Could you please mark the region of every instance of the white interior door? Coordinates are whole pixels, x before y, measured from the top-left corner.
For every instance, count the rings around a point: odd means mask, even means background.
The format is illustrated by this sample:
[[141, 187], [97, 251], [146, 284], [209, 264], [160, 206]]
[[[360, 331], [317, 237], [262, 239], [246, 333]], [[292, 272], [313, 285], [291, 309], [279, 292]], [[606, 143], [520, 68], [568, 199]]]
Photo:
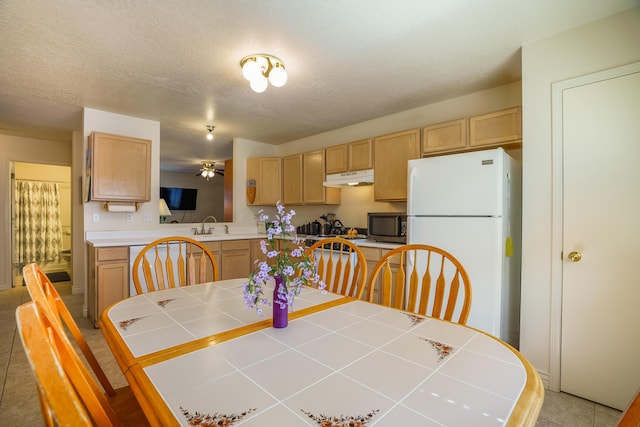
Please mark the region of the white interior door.
[[619, 409], [624, 408], [640, 385], [640, 277], [637, 266], [640, 261], [640, 66], [633, 72], [615, 76], [604, 75], [604, 79], [565, 89], [562, 96], [563, 162], [563, 217], [562, 306], [560, 390]]

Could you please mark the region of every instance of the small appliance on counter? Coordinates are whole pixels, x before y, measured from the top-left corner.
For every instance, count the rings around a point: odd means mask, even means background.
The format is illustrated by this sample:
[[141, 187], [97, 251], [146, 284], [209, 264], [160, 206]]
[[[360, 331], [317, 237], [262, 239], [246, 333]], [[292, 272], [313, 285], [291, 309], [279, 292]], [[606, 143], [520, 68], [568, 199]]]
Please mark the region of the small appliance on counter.
[[407, 216], [405, 213], [397, 212], [377, 212], [375, 213], [368, 213], [368, 237], [376, 241], [381, 242], [400, 243], [404, 244], [407, 240]]

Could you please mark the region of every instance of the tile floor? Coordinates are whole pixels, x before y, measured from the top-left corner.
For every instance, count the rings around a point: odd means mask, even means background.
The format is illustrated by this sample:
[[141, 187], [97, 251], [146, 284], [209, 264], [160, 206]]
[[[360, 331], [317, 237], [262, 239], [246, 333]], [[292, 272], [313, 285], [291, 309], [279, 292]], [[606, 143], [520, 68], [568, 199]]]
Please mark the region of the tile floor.
[[[30, 299], [25, 286], [6, 291], [0, 291], [0, 427], [43, 426], [34, 381], [19, 338], [16, 333], [15, 316], [15, 308]], [[598, 427], [615, 426], [621, 412], [565, 393], [557, 393], [546, 390], [544, 403], [536, 426], [543, 427], [570, 426], [583, 427], [589, 426]], [[102, 366], [115, 387], [126, 386], [126, 381], [120, 371], [99, 329], [94, 329], [88, 319], [82, 317], [83, 295], [71, 295], [71, 282], [58, 282], [56, 286], [80, 327]]]

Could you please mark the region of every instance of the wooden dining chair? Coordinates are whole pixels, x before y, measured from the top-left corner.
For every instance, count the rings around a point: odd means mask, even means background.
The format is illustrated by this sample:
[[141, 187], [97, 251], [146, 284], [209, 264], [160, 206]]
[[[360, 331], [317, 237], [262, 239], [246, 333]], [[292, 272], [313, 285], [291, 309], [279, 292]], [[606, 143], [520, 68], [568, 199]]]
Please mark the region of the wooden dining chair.
[[360, 299], [364, 292], [364, 287], [367, 275], [367, 266], [365, 256], [357, 246], [351, 242], [345, 239], [337, 237], [332, 237], [320, 240], [316, 242], [311, 246], [306, 249], [307, 255], [316, 262], [318, 275], [325, 282], [327, 291]]
[[617, 427], [640, 427], [640, 389], [639, 389], [627, 407], [623, 412], [618, 422]]
[[52, 318], [56, 321], [61, 331], [66, 327], [84, 356], [86, 360], [98, 379], [107, 395], [114, 396], [116, 393], [79, 328], [57, 290], [53, 284], [41, 268], [35, 263], [27, 264], [23, 269], [23, 275], [26, 286], [32, 300], [39, 303], [42, 307], [51, 310], [52, 314]]
[[[462, 265], [454, 256], [440, 248], [421, 244], [407, 244], [391, 250], [382, 256], [372, 270], [367, 285], [368, 290], [367, 299], [371, 302], [377, 302], [383, 305], [462, 324], [466, 324], [471, 305], [472, 291], [470, 280], [466, 271]], [[457, 308], [458, 302], [462, 296], [462, 305]], [[380, 295], [375, 295], [377, 288]]]
[[177, 236], [158, 239], [145, 246], [135, 259], [132, 268], [133, 281], [138, 294], [163, 289], [202, 283], [219, 280], [219, 270], [217, 261], [211, 250], [199, 241], [187, 237]]
[[47, 426], [145, 426], [150, 424], [128, 386], [119, 390], [112, 398], [104, 395], [65, 334], [60, 329], [58, 323], [48, 308], [42, 306], [40, 301], [33, 301], [17, 307], [16, 318], [19, 333], [28, 359], [36, 380], [43, 417]]

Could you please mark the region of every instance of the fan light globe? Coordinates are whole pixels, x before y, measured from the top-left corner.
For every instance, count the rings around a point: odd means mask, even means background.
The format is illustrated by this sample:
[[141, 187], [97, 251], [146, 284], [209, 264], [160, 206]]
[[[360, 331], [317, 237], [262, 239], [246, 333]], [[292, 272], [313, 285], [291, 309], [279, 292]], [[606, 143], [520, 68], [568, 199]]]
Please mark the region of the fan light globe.
[[209, 141], [213, 140], [213, 135], [214, 134], [210, 133], [209, 134], [208, 133], [206, 137]]
[[203, 177], [206, 177], [207, 176], [207, 172], [208, 171], [204, 170], [201, 172], [201, 176]]
[[282, 64], [278, 63], [273, 67], [269, 74], [269, 82], [275, 87], [282, 87], [287, 81], [287, 74]]

